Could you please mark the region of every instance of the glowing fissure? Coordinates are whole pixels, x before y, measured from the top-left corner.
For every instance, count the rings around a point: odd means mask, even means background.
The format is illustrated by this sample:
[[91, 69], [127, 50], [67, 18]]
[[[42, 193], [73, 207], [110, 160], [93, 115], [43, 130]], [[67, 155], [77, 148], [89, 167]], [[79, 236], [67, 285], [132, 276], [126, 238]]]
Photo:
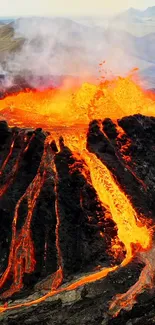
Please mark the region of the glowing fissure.
[[55, 190], [56, 198], [55, 202], [56, 220], [57, 220], [56, 225], [56, 231], [55, 229], [56, 237], [56, 246], [57, 250], [58, 264], [58, 270], [56, 272], [54, 279], [52, 283], [52, 290], [56, 290], [62, 283], [63, 279], [63, 264], [61, 252], [59, 241], [59, 236], [60, 218], [59, 213], [58, 196], [58, 192], [57, 187], [58, 179], [57, 172], [55, 167], [54, 165], [55, 175]]
[[[23, 139], [22, 143], [22, 147], [12, 168], [12, 169], [8, 175], [5, 183], [1, 186], [0, 191], [0, 197], [2, 197], [12, 183], [13, 183], [14, 179], [19, 167], [21, 159], [22, 159], [23, 155], [28, 149], [32, 139], [34, 135], [33, 135], [29, 140], [25, 134], [25, 132], [22, 132], [18, 135], [21, 135], [21, 139]], [[0, 172], [0, 179], [3, 175], [3, 172], [13, 152], [14, 147], [15, 143], [15, 137], [11, 145], [11, 147], [9, 153], [1, 167]]]
[[[146, 283], [146, 270], [151, 269], [151, 263], [147, 255], [152, 246], [152, 234], [146, 225], [136, 222], [139, 218], [130, 201], [116, 182], [113, 176], [106, 166], [97, 158], [95, 154], [89, 152], [86, 148], [88, 126], [90, 121], [94, 119], [102, 119], [105, 117], [120, 118], [128, 114], [129, 109], [131, 114], [138, 113], [149, 115], [155, 115], [155, 104], [152, 98], [147, 97], [138, 86], [133, 83], [128, 76], [126, 79], [120, 78], [111, 82], [106, 82], [99, 86], [84, 84], [73, 96], [71, 91], [66, 93], [56, 92], [53, 96], [53, 91], [35, 92], [22, 93], [8, 97], [0, 102], [0, 110], [7, 119], [10, 125], [17, 124], [24, 126], [34, 127], [38, 126], [45, 127], [51, 134], [46, 138], [44, 151], [38, 171], [34, 179], [16, 205], [12, 228], [12, 238], [8, 266], [0, 280], [0, 288], [5, 283], [10, 272], [14, 273], [14, 281], [12, 286], [8, 292], [4, 292], [3, 296], [9, 296], [21, 288], [23, 284], [22, 280], [24, 273], [30, 273], [34, 271], [35, 267], [35, 261], [34, 250], [31, 235], [31, 221], [34, 209], [46, 176], [46, 171], [50, 169], [52, 176], [55, 171], [55, 192], [56, 196], [55, 207], [57, 221], [56, 230], [56, 245], [58, 257], [58, 269], [54, 278], [51, 290], [47, 295], [30, 302], [23, 303], [13, 306], [8, 307], [4, 306], [0, 307], [0, 312], [24, 306], [30, 306], [45, 300], [47, 298], [62, 292], [73, 290], [87, 283], [93, 282], [105, 277], [108, 273], [116, 270], [118, 266], [106, 268], [80, 278], [71, 284], [61, 287], [63, 276], [63, 264], [59, 242], [59, 229], [60, 223], [57, 186], [58, 182], [56, 168], [54, 164], [54, 154], [51, 149], [50, 145], [53, 138], [58, 145], [60, 136], [63, 136], [64, 143], [72, 152], [75, 157], [80, 157], [87, 167], [80, 170], [89, 183], [91, 182], [96, 192], [101, 203], [105, 206], [109, 207], [112, 217], [118, 228], [118, 240], [124, 244], [126, 251], [126, 256], [121, 266], [127, 265], [135, 255], [137, 251], [133, 249], [133, 244], [137, 245], [142, 255], [145, 250], [145, 262], [147, 267], [143, 270], [139, 280], [142, 284], [137, 283], [120, 301], [117, 297], [110, 307], [111, 311], [116, 304], [119, 312], [130, 296], [132, 301], [130, 305], [134, 303], [136, 295], [140, 293]], [[28, 210], [24, 225], [18, 234], [16, 230], [18, 216], [18, 211], [21, 203], [26, 197], [28, 205]], [[7, 107], [13, 104], [18, 110], [18, 117], [16, 114], [16, 109], [13, 110], [14, 118], [10, 117], [10, 111], [7, 118]], [[25, 110], [28, 114], [23, 114], [22, 110]], [[8, 157], [5, 166], [9, 159]]]
[[[124, 156], [126, 157], [120, 155], [112, 144], [111, 141], [110, 143], [114, 150], [115, 154], [119, 161], [121, 161], [121, 162], [136, 179], [141, 185], [144, 189], [145, 190], [147, 190], [147, 186], [146, 185], [134, 172], [131, 168], [128, 163], [129, 157]], [[108, 137], [107, 136], [103, 130], [103, 129], [100, 124], [100, 130], [104, 135], [107, 139], [109, 141]], [[117, 130], [119, 130], [119, 132], [121, 128], [117, 126]], [[122, 131], [124, 130], [121, 130], [121, 134], [126, 134]], [[122, 151], [121, 149], [120, 152]]]
[[9, 152], [0, 169], [0, 178], [2, 174], [11, 156], [14, 148], [15, 140], [15, 136], [13, 136], [13, 138], [10, 148]]
[[[16, 204], [14, 216], [12, 226], [12, 237], [9, 256], [8, 261], [8, 265], [5, 271], [0, 279], [0, 289], [4, 285], [10, 273], [13, 273], [13, 283], [10, 289], [2, 294], [4, 298], [11, 296], [14, 292], [18, 291], [22, 288], [23, 284], [23, 277], [24, 273], [32, 273], [35, 268], [35, 262], [34, 249], [32, 240], [31, 235], [31, 222], [33, 214], [37, 199], [39, 196], [41, 189], [43, 185], [46, 173], [46, 169], [47, 159], [49, 165], [49, 156], [48, 158], [49, 153], [46, 145], [43, 153], [40, 165], [38, 169], [37, 173], [35, 177], [28, 187], [26, 191]], [[28, 209], [26, 218], [21, 230], [17, 232], [16, 225], [17, 227], [17, 223], [19, 216], [19, 209], [21, 204], [24, 199], [28, 200], [27, 201], [27, 209]], [[50, 158], [51, 161], [52, 154]]]

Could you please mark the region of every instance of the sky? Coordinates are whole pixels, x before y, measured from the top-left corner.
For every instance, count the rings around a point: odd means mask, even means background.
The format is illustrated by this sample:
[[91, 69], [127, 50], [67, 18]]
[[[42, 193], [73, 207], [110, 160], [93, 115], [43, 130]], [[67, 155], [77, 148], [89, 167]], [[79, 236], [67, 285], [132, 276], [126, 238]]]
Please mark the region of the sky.
[[23, 15], [25, 16], [29, 15], [42, 16], [46, 16], [55, 15], [59, 16], [80, 15], [96, 15], [113, 14], [131, 7], [137, 8], [142, 10], [150, 6], [155, 5], [155, 0], [96, 0], [0, 0], [0, 16], [6, 16], [4, 17], [13, 16], [19, 16]]

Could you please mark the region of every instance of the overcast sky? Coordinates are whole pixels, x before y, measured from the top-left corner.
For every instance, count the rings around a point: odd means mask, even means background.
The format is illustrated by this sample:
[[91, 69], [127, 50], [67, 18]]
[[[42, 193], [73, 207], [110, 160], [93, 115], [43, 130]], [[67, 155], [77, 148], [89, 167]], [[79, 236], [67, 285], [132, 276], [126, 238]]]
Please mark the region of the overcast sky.
[[74, 15], [101, 15], [106, 13], [111, 14], [124, 10], [130, 7], [135, 7], [139, 9], [145, 9], [146, 7], [155, 5], [155, 0], [96, 0], [0, 0], [0, 16], [5, 16], [36, 15], [42, 16], [47, 15], [57, 15], [61, 16]]

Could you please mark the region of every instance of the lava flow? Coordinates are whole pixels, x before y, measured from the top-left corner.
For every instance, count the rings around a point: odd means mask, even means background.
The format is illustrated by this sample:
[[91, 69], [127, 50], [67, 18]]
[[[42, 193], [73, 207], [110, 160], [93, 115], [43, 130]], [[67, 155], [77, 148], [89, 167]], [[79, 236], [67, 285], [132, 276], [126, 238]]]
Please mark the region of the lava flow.
[[[13, 222], [12, 225], [12, 239], [10, 248], [10, 252], [8, 260], [8, 265], [5, 271], [0, 279], [0, 287], [2, 287], [6, 281], [8, 277], [10, 272], [13, 272], [14, 280], [13, 278], [13, 283], [10, 289], [3, 294], [3, 297], [7, 297], [11, 296], [14, 292], [18, 291], [22, 288], [23, 282], [22, 284], [23, 274], [26, 273], [33, 273], [35, 266], [35, 259], [34, 254], [33, 243], [31, 237], [31, 233], [30, 226], [34, 208], [35, 208], [36, 202], [43, 184], [46, 172], [46, 165], [48, 159], [48, 165], [53, 160], [48, 158], [48, 151], [45, 145], [45, 150], [43, 154], [41, 162], [37, 173], [31, 184], [29, 186], [26, 191], [16, 204]], [[18, 219], [19, 208], [21, 204], [24, 199], [26, 199], [28, 208], [26, 219], [21, 231], [17, 232], [16, 226]]]
[[[148, 226], [140, 221], [140, 217], [108, 168], [99, 160], [95, 154], [90, 152], [87, 143], [87, 135], [89, 124], [93, 119], [103, 119], [109, 117], [114, 120], [121, 118], [130, 114], [136, 114], [140, 113], [148, 116], [155, 115], [155, 103], [151, 96], [147, 95], [128, 77], [104, 82], [98, 86], [90, 84], [85, 84], [72, 95], [72, 91], [58, 90], [46, 90], [41, 92], [33, 91], [22, 92], [18, 94], [11, 95], [0, 101], [0, 113], [8, 122], [9, 126], [29, 127], [32, 128], [41, 127], [50, 132], [46, 139], [42, 159], [36, 175], [34, 179], [16, 205], [12, 227], [12, 238], [8, 265], [0, 280], [0, 287], [2, 287], [8, 278], [9, 273], [13, 273], [13, 283], [10, 289], [3, 293], [3, 297], [9, 297], [15, 292], [21, 289], [23, 285], [23, 279], [24, 273], [32, 273], [35, 269], [35, 257], [30, 227], [34, 209], [45, 179], [48, 170], [55, 181], [55, 190], [56, 196], [55, 209], [57, 218], [56, 233], [56, 245], [58, 257], [58, 270], [55, 275], [52, 285], [51, 291], [46, 295], [33, 301], [16, 305], [0, 307], [0, 312], [24, 306], [30, 306], [34, 304], [39, 303], [49, 297], [65, 291], [70, 291], [90, 282], [96, 281], [104, 277], [110, 272], [115, 271], [118, 267], [117, 265], [102, 269], [98, 271], [80, 278], [71, 284], [61, 287], [63, 279], [63, 264], [59, 242], [59, 227], [60, 223], [59, 212], [59, 206], [57, 196], [57, 172], [54, 160], [55, 154], [50, 145], [54, 138], [58, 149], [60, 144], [59, 139], [63, 137], [64, 144], [71, 150], [73, 157], [78, 157], [82, 160], [89, 170], [89, 179], [87, 180], [94, 188], [102, 205], [109, 208], [113, 220], [117, 226], [117, 234], [119, 242], [123, 243], [126, 251], [126, 255], [120, 266], [122, 267], [129, 263], [138, 251], [145, 265], [141, 275], [139, 281], [125, 296], [117, 297], [110, 307], [110, 311], [115, 315], [128, 304], [132, 307], [135, 302], [135, 297], [146, 287], [152, 287], [152, 277], [150, 252], [154, 249], [152, 243], [152, 233]], [[16, 227], [19, 208], [25, 198], [27, 201], [27, 215], [24, 224], [18, 233]], [[1, 169], [1, 175], [5, 168], [12, 154], [15, 139], [13, 139], [8, 156], [3, 163]], [[85, 177], [88, 177], [87, 173], [83, 170], [82, 172]], [[148, 282], [148, 273], [151, 280]], [[129, 165], [125, 165], [129, 170]]]

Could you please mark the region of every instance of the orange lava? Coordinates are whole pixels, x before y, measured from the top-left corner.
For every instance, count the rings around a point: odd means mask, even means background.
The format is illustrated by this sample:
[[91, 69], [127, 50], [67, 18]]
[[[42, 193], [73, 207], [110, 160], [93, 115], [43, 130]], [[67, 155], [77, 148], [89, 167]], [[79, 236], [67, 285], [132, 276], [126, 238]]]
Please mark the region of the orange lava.
[[[41, 127], [50, 132], [50, 136], [46, 139], [44, 152], [38, 172], [36, 176], [21, 199], [19, 201], [16, 206], [13, 224], [13, 231], [8, 266], [0, 281], [0, 286], [3, 285], [10, 270], [14, 269], [14, 281], [13, 285], [20, 289], [22, 285], [22, 279], [24, 272], [33, 272], [35, 265], [30, 232], [30, 224], [33, 211], [42, 186], [47, 169], [52, 165], [51, 170], [55, 170], [55, 166], [50, 161], [51, 154], [48, 146], [54, 138], [59, 148], [59, 139], [62, 135], [65, 145], [69, 147], [73, 154], [81, 159], [87, 167], [89, 172], [89, 177], [88, 181], [93, 185], [103, 206], [108, 206], [114, 221], [117, 225], [118, 231], [118, 241], [124, 244], [126, 251], [126, 256], [121, 265], [123, 266], [130, 262], [134, 255], [133, 244], [138, 245], [141, 251], [150, 249], [152, 241], [152, 235], [146, 224], [136, 223], [139, 218], [130, 201], [117, 183], [112, 174], [108, 169], [96, 156], [87, 150], [86, 145], [89, 122], [95, 119], [102, 119], [109, 117], [115, 120], [128, 115], [140, 113], [148, 116], [152, 115], [155, 116], [155, 102], [151, 96], [147, 95], [133, 82], [130, 77], [124, 78], [119, 78], [112, 81], [107, 81], [97, 86], [92, 84], [84, 83], [81, 88], [76, 90], [73, 95], [72, 90], [47, 90], [40, 92], [29, 91], [9, 96], [0, 101], [0, 116], [8, 121], [10, 126], [28, 127], [31, 128]], [[66, 291], [72, 290], [87, 283], [99, 280], [107, 275], [108, 273], [116, 270], [118, 266], [106, 268], [83, 277], [68, 286], [60, 287], [63, 279], [63, 270], [61, 252], [59, 246], [59, 214], [58, 201], [56, 197], [56, 213], [57, 217], [56, 236], [56, 242], [58, 257], [58, 267], [52, 287], [51, 291], [45, 296], [34, 301], [8, 307], [0, 307], [0, 312], [24, 306], [29, 306], [40, 302], [56, 294]], [[17, 236], [15, 227], [18, 216], [18, 209], [23, 198], [26, 198], [28, 203], [28, 211], [25, 223]], [[57, 177], [55, 174], [55, 189], [57, 194]], [[83, 174], [87, 179], [88, 173], [83, 168]], [[27, 229], [27, 236], [25, 240], [25, 229]], [[23, 269], [23, 258], [26, 262]], [[8, 163], [8, 159], [4, 164]]]
[[89, 122], [94, 119], [102, 119], [109, 117], [116, 120], [125, 116], [140, 113], [149, 116], [155, 116], [155, 102], [150, 94], [143, 92], [140, 87], [133, 82], [130, 77], [125, 78], [119, 78], [112, 81], [106, 81], [100, 85], [96, 85], [88, 83], [84, 83], [80, 88], [74, 91], [71, 89], [66, 90], [62, 89], [56, 90], [45, 90], [41, 92], [33, 91], [23, 92], [9, 96], [0, 101], [0, 118], [6, 118], [10, 125], [15, 126], [32, 128], [37, 127], [42, 127], [47, 130], [62, 126], [67, 127], [87, 127]]

